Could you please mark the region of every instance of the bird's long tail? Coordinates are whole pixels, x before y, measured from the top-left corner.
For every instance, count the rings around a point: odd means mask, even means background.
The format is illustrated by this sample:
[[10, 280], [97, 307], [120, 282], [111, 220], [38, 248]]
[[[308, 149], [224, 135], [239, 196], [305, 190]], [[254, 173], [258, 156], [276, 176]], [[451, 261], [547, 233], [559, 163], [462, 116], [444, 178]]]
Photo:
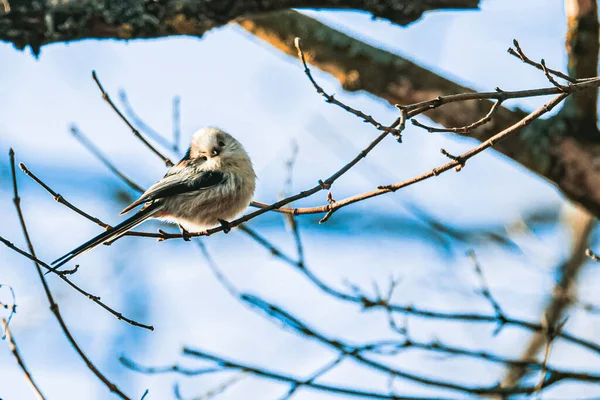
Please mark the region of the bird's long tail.
[[76, 257], [104, 243], [113, 241], [158, 212], [160, 209], [161, 204], [154, 203], [135, 214], [121, 223], [102, 233], [54, 261], [52, 263], [53, 267], [53, 271]]

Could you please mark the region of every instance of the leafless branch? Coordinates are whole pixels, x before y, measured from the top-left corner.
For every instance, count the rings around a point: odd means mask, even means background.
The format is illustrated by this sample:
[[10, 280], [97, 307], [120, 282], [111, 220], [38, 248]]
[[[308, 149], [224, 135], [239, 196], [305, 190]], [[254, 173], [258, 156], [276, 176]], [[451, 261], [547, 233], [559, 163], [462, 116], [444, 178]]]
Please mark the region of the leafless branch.
[[471, 259], [473, 263], [474, 268], [479, 280], [481, 289], [481, 293], [485, 299], [489, 302], [494, 310], [499, 321], [498, 330], [502, 328], [503, 321], [505, 321], [506, 317], [500, 305], [492, 295], [488, 284], [486, 280], [480, 265], [473, 251], [469, 251], [468, 255]]
[[511, 46], [507, 51], [508, 53], [518, 58], [525, 63], [538, 69], [545, 73], [554, 75], [567, 81], [572, 83], [576, 83], [577, 79], [571, 77], [559, 71], [545, 67], [544, 63], [539, 63], [532, 60], [524, 53], [518, 41], [514, 38], [513, 43], [515, 50]]
[[182, 367], [177, 364], [161, 367], [145, 367], [133, 361], [127, 357], [122, 355], [118, 358], [122, 365], [131, 370], [142, 373], [149, 374], [176, 373], [187, 376], [195, 376], [214, 373], [223, 371], [223, 368], [206, 368], [190, 369]]
[[[194, 396], [193, 400], [209, 400], [214, 398], [221, 394], [234, 385], [239, 382], [246, 377], [246, 371], [241, 371], [236, 374], [228, 379], [227, 379], [215, 386], [205, 391], [200, 395]], [[176, 384], [174, 388], [174, 393], [177, 400], [185, 400], [183, 396], [182, 397], [180, 393], [179, 386]]]
[[[0, 288], [4, 287], [8, 288], [11, 296], [11, 304], [0, 302], [0, 309], [4, 309], [9, 311], [9, 314], [7, 318], [5, 318], [6, 322], [6, 326], [8, 326], [13, 316], [16, 312], [17, 307], [16, 302], [16, 297], [13, 289], [10, 285], [4, 284], [0, 284]], [[5, 339], [7, 333], [4, 329], [1, 336], [1, 339]]]
[[9, 344], [10, 349], [14, 356], [19, 366], [22, 370], [26, 377], [27, 381], [33, 392], [36, 397], [41, 400], [44, 400], [45, 398], [41, 391], [35, 382], [31, 374], [27, 368], [24, 361], [21, 356], [18, 347], [14, 338], [9, 328], [7, 320], [2, 318], [3, 329]]
[[179, 96], [174, 96], [172, 103], [172, 118], [173, 140], [173, 145], [172, 145], [174, 153], [179, 153], [180, 149], [181, 139], [181, 124], [180, 111], [181, 105], [180, 107], [181, 100]]
[[[27, 229], [21, 207], [21, 200], [19, 196], [18, 190], [14, 151], [11, 148], [9, 153], [14, 197], [13, 200], [22, 230], [29, 249], [30, 257], [33, 260], [47, 298], [50, 305], [50, 309], [57, 320], [66, 338], [93, 374], [113, 393], [125, 400], [131, 399], [123, 392], [111, 381], [107, 378], [100, 371], [90, 360], [75, 340], [62, 317], [58, 305], [55, 301], [45, 277], [41, 270], [40, 263], [36, 256], [34, 248]], [[7, 244], [2, 237], [3, 244]], [[98, 301], [95, 302], [102, 304]]]
[[542, 67], [544, 73], [549, 82], [562, 91], [566, 90], [565, 89], [564, 86], [557, 82], [553, 77], [551, 73], [547, 67], [546, 68], [545, 60], [543, 59], [539, 62]]
[[341, 355], [317, 370], [311, 376], [305, 380], [300, 384], [292, 384], [291, 387], [286, 394], [282, 396], [279, 400], [288, 400], [304, 385], [310, 384], [323, 375], [330, 371], [336, 367], [345, 359], [345, 355]]
[[140, 323], [124, 316], [119, 312], [113, 309], [101, 301], [100, 297], [94, 295], [84, 290], [67, 278], [68, 272], [66, 275], [60, 271], [53, 271], [53, 268], [46, 263], [39, 259], [33, 254], [27, 252], [14, 245], [13, 243], [0, 236], [0, 242], [12, 250], [25, 257], [33, 261], [37, 265], [56, 274], [60, 278], [79, 293], [100, 306], [120, 320], [122, 320], [132, 325], [150, 330], [154, 330], [154, 326]]
[[599, 256], [590, 249], [588, 249], [590, 248], [586, 249], [585, 255], [594, 261], [599, 262], [600, 262], [600, 256]]
[[158, 143], [165, 148], [172, 148], [173, 144], [168, 141], [165, 137], [154, 129], [143, 120], [138, 115], [134, 110], [128, 98], [127, 93], [123, 90], [119, 90], [118, 94], [125, 113], [132, 122], [132, 124], [138, 127], [142, 131], [151, 139]]
[[490, 110], [485, 116], [469, 125], [461, 127], [447, 128], [437, 128], [425, 125], [421, 123], [414, 119], [411, 119], [412, 124], [427, 130], [428, 132], [433, 133], [441, 133], [445, 132], [449, 133], [466, 134], [475, 129], [491, 121], [493, 116], [498, 110], [502, 103], [502, 99], [498, 99], [493, 105]]
[[170, 167], [174, 165], [172, 161], [167, 157], [160, 152], [145, 139], [141, 134], [127, 119], [116, 106], [112, 101], [100, 82], [95, 71], [92, 71], [92, 76], [97, 85], [101, 92], [103, 98], [118, 115], [121, 119], [131, 130], [135, 137], [139, 139], [142, 143], [156, 155], [163, 160], [166, 166]]
[[145, 191], [141, 187], [126, 176], [117, 168], [108, 159], [81, 131], [74, 123], [71, 127], [71, 132], [76, 139], [89, 151], [98, 159], [112, 172], [125, 182], [129, 187], [138, 192], [142, 193]]
[[396, 128], [396, 126], [400, 121], [399, 119], [389, 127], [383, 125], [375, 120], [372, 116], [368, 115], [357, 109], [351, 107], [342, 102], [339, 101], [332, 95], [327, 94], [317, 83], [312, 76], [301, 47], [301, 39], [297, 36], [294, 43], [298, 51], [298, 55], [304, 67], [304, 72], [318, 93], [324, 97], [327, 103], [331, 103], [360, 118], [365, 122], [369, 123], [379, 130], [392, 134], [401, 143], [401, 130]]
[[19, 168], [28, 176], [32, 179], [50, 194], [51, 194], [55, 201], [65, 206], [87, 219], [97, 224], [103, 228], [108, 229], [110, 228], [110, 225], [106, 224], [97, 218], [92, 216], [78, 208], [74, 206], [69, 202], [65, 200], [63, 196], [55, 192], [43, 182], [25, 166], [23, 162], [19, 163]]
[[[283, 217], [295, 241], [298, 260], [302, 265], [304, 262], [304, 253], [298, 221], [292, 213], [282, 213]], [[294, 140], [292, 147], [292, 154], [286, 164], [287, 175], [283, 190], [281, 194], [280, 199], [284, 198], [292, 193], [293, 172], [298, 152], [298, 144]], [[294, 206], [291, 203], [290, 206]]]

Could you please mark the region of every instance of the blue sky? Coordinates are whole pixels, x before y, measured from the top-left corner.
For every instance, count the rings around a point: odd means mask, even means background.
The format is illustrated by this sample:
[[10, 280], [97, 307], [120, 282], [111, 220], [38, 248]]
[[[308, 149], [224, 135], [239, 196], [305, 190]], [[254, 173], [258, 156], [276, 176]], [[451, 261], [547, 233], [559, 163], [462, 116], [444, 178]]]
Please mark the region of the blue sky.
[[[293, 190], [306, 188], [340, 168], [373, 138], [376, 131], [354, 117], [323, 102], [307, 81], [297, 60], [281, 54], [234, 25], [212, 31], [202, 39], [180, 38], [129, 42], [91, 41], [45, 46], [39, 59], [0, 43], [0, 155], [10, 149], [59, 193], [109, 223], [117, 222], [123, 203], [116, 194], [130, 191], [72, 139], [67, 128], [74, 122], [135, 181], [146, 187], [164, 174], [164, 165], [139, 143], [103, 101], [90, 75], [94, 68], [115, 102], [119, 88], [125, 89], [137, 112], [160, 133], [171, 134], [171, 97], [180, 95], [184, 143], [199, 126], [218, 125], [242, 141], [253, 159], [259, 178], [256, 200], [267, 202], [277, 200], [285, 178], [284, 164], [294, 139], [300, 148]], [[198, 249], [185, 243], [126, 239], [81, 257], [82, 269], [73, 279], [124, 313], [157, 326], [156, 332], [146, 332], [121, 323], [52, 277], [51, 285], [69, 326], [90, 357], [128, 393], [135, 397], [150, 389], [151, 399], [172, 398], [172, 384], [178, 381], [185, 396], [195, 396], [219, 384], [225, 377], [182, 378], [174, 376], [144, 376], [121, 368], [116, 359], [122, 352], [145, 364], [167, 364], [180, 359], [181, 346], [188, 345], [301, 375], [312, 372], [334, 355], [320, 346], [284, 331], [234, 301], [214, 279]], [[461, 173], [449, 173], [395, 194], [360, 203], [336, 214], [328, 224], [318, 225], [312, 216], [300, 219], [308, 261], [324, 280], [338, 286], [346, 279], [370, 287], [371, 281], [385, 282], [391, 273], [403, 277], [397, 300], [442, 310], [490, 310], [476, 292], [477, 282], [463, 247], [455, 246], [452, 258], [411, 232], [410, 216], [402, 205], [416, 203], [444, 221], [457, 226], [500, 228], [537, 209], [561, 210], [562, 198], [552, 186], [501, 156], [488, 152], [472, 160]], [[407, 57], [474, 89], [522, 89], [548, 86], [545, 76], [505, 53], [516, 37], [532, 58], [543, 58], [555, 68], [565, 68], [565, 19], [562, 1], [484, 1], [480, 12], [436, 12], [405, 29], [360, 13], [306, 11], [311, 15], [361, 39]], [[354, 307], [331, 300], [241, 234], [235, 233], [207, 238], [208, 248], [236, 285], [286, 307], [327, 332], [358, 341], [389, 336], [383, 314], [361, 313]], [[0, 248], [0, 282], [14, 286], [20, 308], [11, 325], [30, 368], [49, 398], [98, 399], [112, 398], [70, 349], [49, 311], [31, 264], [6, 249]], [[476, 249], [492, 288], [505, 307], [516, 315], [536, 319], [554, 279], [553, 268], [568, 250], [568, 238], [560, 225], [527, 235], [514, 234], [522, 249], [517, 255], [487, 244]], [[333, 195], [339, 198], [419, 174], [445, 161], [438, 148], [458, 154], [475, 143], [408, 127], [402, 146], [391, 140], [334, 185]], [[24, 210], [40, 257], [50, 261], [100, 230], [60, 206], [20, 174]], [[492, 338], [493, 326], [445, 326], [411, 319], [411, 330], [425, 339], [434, 337], [517, 356], [528, 335], [509, 329]], [[411, 353], [397, 360], [408, 369], [462, 377], [466, 370], [481, 382], [495, 382], [503, 370], [491, 365], [475, 368], [471, 361], [438, 359]], [[346, 94], [332, 78], [314, 69], [315, 76], [327, 91], [386, 122], [394, 120], [395, 109], [364, 93]], [[11, 201], [7, 157], [0, 162], [0, 234], [23, 245]], [[28, 398], [30, 392], [6, 345], [0, 348], [0, 370], [2, 399]], [[387, 379], [346, 363], [324, 380], [386, 390]], [[220, 396], [225, 399], [278, 397], [286, 387], [246, 378]], [[251, 224], [291, 252], [294, 244], [278, 215], [267, 215]], [[586, 367], [599, 361], [568, 346], [557, 346], [553, 355], [560, 364]], [[577, 314], [570, 321], [570, 329], [593, 339], [599, 332], [594, 320]], [[424, 394], [429, 388], [403, 382], [397, 385], [402, 393]], [[532, 109], [548, 99], [517, 100], [508, 105]], [[298, 204], [321, 205], [326, 199], [322, 193]], [[329, 398], [315, 392], [299, 391], [298, 399]], [[593, 301], [594, 285], [582, 285], [582, 294]], [[568, 385], [552, 391], [557, 396], [566, 396]], [[597, 389], [585, 388], [576, 393], [598, 395]], [[595, 271], [586, 272], [586, 282], [594, 282]], [[0, 289], [0, 302], [8, 295]]]

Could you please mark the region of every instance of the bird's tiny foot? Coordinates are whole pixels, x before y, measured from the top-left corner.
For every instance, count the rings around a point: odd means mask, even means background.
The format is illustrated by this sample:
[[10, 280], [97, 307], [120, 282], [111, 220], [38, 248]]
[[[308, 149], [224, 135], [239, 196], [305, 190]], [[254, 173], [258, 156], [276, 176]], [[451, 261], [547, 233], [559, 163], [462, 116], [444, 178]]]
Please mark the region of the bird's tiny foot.
[[182, 235], [183, 240], [186, 241], [190, 241], [191, 236], [189, 232], [180, 224], [178, 224], [180, 230]]
[[219, 222], [223, 228], [223, 232], [226, 234], [230, 232], [231, 230], [231, 229], [230, 225], [228, 221], [222, 219], [218, 219]]

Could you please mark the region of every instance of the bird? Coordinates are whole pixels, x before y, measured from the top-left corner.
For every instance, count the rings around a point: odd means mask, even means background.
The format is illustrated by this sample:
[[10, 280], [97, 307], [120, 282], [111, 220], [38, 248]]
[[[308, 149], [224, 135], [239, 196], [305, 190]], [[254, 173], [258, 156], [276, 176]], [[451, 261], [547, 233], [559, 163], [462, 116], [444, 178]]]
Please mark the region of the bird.
[[121, 211], [121, 215], [126, 213], [143, 204], [136, 214], [93, 238], [59, 258], [52, 263], [54, 271], [74, 258], [89, 251], [103, 243], [110, 243], [148, 219], [157, 219], [178, 224], [184, 235], [189, 231], [197, 231], [222, 224], [226, 226], [227, 222], [239, 214], [249, 205], [255, 190], [256, 178], [251, 159], [241, 143], [229, 134], [216, 127], [206, 127], [195, 132], [192, 137], [190, 146], [182, 159], [168, 170], [164, 177], [149, 188], [136, 200]]

